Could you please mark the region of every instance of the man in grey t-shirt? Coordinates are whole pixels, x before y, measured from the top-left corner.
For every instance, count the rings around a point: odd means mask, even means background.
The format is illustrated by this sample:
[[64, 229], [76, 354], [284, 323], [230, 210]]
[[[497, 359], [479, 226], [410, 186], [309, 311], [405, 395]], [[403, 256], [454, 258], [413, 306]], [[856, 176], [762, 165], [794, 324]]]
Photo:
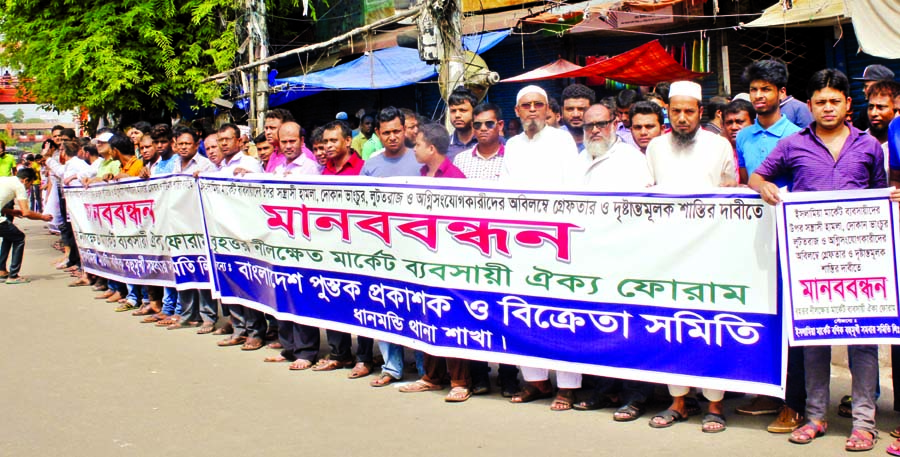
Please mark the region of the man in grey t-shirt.
[[405, 145], [404, 115], [396, 108], [390, 107], [383, 110], [378, 116], [379, 120], [376, 132], [385, 148], [371, 156], [365, 163], [360, 174], [364, 176], [382, 177], [403, 176], [419, 176], [420, 165], [415, 158], [414, 151]]

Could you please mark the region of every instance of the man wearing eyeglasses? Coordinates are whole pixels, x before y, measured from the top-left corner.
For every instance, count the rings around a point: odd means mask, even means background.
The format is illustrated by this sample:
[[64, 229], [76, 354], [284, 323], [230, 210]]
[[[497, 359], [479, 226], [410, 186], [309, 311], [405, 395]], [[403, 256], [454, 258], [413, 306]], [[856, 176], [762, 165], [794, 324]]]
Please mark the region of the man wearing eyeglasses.
[[626, 189], [642, 189], [650, 186], [653, 182], [648, 170], [645, 156], [633, 146], [619, 139], [616, 133], [619, 122], [616, 117], [615, 105], [609, 101], [602, 100], [585, 111], [583, 127], [585, 151], [591, 161], [586, 171], [584, 182], [592, 187], [598, 187], [621, 190]]
[[580, 181], [584, 171], [584, 161], [579, 155], [577, 147], [571, 135], [558, 129], [547, 127], [546, 122], [548, 107], [548, 98], [546, 92], [538, 86], [530, 85], [520, 90], [517, 96], [516, 113], [522, 124], [523, 132], [510, 139], [506, 144], [504, 159], [500, 174], [501, 181], [532, 187], [538, 186], [542, 188], [567, 186], [574, 182]]
[[[539, 189], [570, 187], [573, 183], [581, 181], [584, 173], [584, 163], [570, 134], [546, 125], [548, 98], [546, 92], [538, 86], [530, 85], [520, 90], [516, 99], [516, 112], [522, 124], [524, 132], [510, 139], [505, 146], [505, 154], [499, 181], [526, 188]], [[549, 380], [549, 373], [547, 369], [522, 366], [521, 369], [526, 385], [510, 399], [514, 403], [524, 403], [553, 396], [553, 388]], [[572, 409], [575, 391], [581, 387], [582, 374], [557, 371], [558, 394], [551, 405], [551, 410], [559, 411]]]
[[498, 180], [504, 157], [504, 146], [500, 140], [503, 129], [502, 113], [500, 107], [492, 103], [483, 103], [475, 107], [473, 126], [477, 143], [474, 147], [458, 154], [453, 160], [454, 165], [458, 168], [470, 179]]

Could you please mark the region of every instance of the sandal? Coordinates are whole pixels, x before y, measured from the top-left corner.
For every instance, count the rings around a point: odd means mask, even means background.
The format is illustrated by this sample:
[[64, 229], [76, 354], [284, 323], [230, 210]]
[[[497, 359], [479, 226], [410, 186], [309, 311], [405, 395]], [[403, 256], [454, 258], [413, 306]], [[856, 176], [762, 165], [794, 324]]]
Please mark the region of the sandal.
[[[705, 433], [719, 433], [726, 430], [727, 427], [726, 422], [724, 415], [710, 412], [705, 415], [702, 421], [702, 431]], [[712, 424], [717, 424], [722, 427], [713, 427]]]
[[215, 325], [213, 324], [204, 324], [198, 329], [197, 334], [209, 334], [215, 331]]
[[130, 303], [126, 302], [126, 303], [122, 304], [115, 308], [114, 309], [115, 312], [124, 312], [136, 309], [136, 306]]
[[791, 433], [789, 441], [796, 444], [807, 444], [814, 440], [814, 439], [825, 435], [827, 430], [827, 424], [823, 423], [821, 424], [817, 424], [813, 421], [809, 421], [804, 425]]
[[896, 440], [887, 447], [886, 452], [891, 455], [898, 456], [900, 456], [900, 439]]
[[576, 401], [573, 405], [573, 409], [581, 411], [596, 410], [618, 405], [618, 401], [613, 399], [608, 395], [602, 395], [595, 389], [579, 389], [576, 393]]
[[575, 395], [574, 389], [559, 389], [557, 394], [550, 406], [551, 411], [566, 411], [572, 409], [574, 401]]
[[375, 387], [383, 387], [391, 384], [400, 380], [394, 378], [394, 377], [387, 374], [382, 374], [377, 378], [371, 381], [370, 382], [370, 386]]
[[313, 363], [311, 361], [304, 359], [297, 359], [289, 365], [289, 370], [294, 371], [301, 371], [309, 369], [313, 367]]
[[134, 316], [149, 316], [157, 313], [149, 306], [145, 306], [147, 307], [142, 307], [136, 311], [131, 314]]
[[899, 426], [890, 432], [890, 436], [894, 437], [895, 438], [900, 438], [900, 426]]
[[[677, 422], [681, 422], [687, 420], [687, 415], [683, 414], [678, 411], [670, 409], [667, 409], [655, 415], [649, 422], [649, 426], [653, 428], [669, 428]], [[655, 419], [662, 419], [662, 422], [655, 421]]]
[[373, 366], [370, 362], [357, 362], [353, 367], [351, 371], [348, 376], [349, 379], [355, 379], [367, 376], [372, 372]]
[[271, 363], [277, 363], [286, 362], [289, 360], [284, 357], [279, 355], [277, 356], [273, 356], [265, 357], [262, 362]]
[[549, 388], [549, 382], [547, 382], [548, 386], [548, 390], [544, 390], [532, 383], [525, 383], [521, 391], [512, 396], [509, 402], [516, 403], [526, 403], [541, 399], [550, 398], [553, 394], [552, 388]]
[[464, 402], [470, 398], [472, 394], [471, 390], [466, 387], [459, 386], [455, 387], [452, 387], [448, 395], [444, 398], [445, 402]]
[[352, 366], [354, 362], [352, 360], [346, 361], [342, 361], [331, 359], [326, 358], [318, 361], [315, 366], [311, 367], [313, 371], [331, 371], [336, 370], [342, 368], [348, 368]]
[[18, 276], [14, 278], [10, 278], [6, 279], [5, 284], [9, 285], [26, 284], [31, 282], [30, 279], [20, 276]]
[[167, 318], [171, 317], [171, 316], [158, 313], [156, 314], [150, 315], [141, 320], [141, 323], [154, 323]]
[[848, 438], [845, 443], [845, 450], [850, 452], [867, 451], [871, 450], [879, 439], [876, 431], [867, 431], [859, 429], [854, 429]]
[[202, 322], [196, 321], [180, 321], [169, 325], [165, 328], [168, 330], [173, 330], [189, 328], [195, 328], [200, 326]]
[[401, 392], [408, 393], [415, 393], [431, 391], [436, 391], [444, 389], [439, 385], [431, 383], [422, 379], [420, 379], [412, 383], [407, 384], [397, 389]]
[[167, 327], [171, 325], [179, 323], [180, 320], [180, 316], [171, 316], [160, 320], [155, 323], [155, 326], [160, 327]]
[[620, 407], [614, 413], [614, 421], [621, 422], [626, 422], [633, 421], [641, 417], [645, 412], [645, 406], [643, 402], [634, 401]]

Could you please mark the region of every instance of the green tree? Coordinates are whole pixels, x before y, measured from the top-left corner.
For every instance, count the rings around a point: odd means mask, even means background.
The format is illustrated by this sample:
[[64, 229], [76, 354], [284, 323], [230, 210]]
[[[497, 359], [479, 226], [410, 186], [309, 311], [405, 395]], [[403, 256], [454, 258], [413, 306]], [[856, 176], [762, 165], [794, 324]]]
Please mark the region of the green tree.
[[5, 0], [5, 8], [0, 14], [0, 30], [4, 31], [0, 44], [0, 64], [17, 69], [24, 88], [35, 99], [60, 111], [84, 107], [93, 115], [144, 109], [173, 109], [177, 98], [190, 93], [198, 103], [204, 104], [222, 93], [221, 83], [201, 81], [209, 76], [234, 66], [237, 46], [235, 31], [239, 3], [235, 0], [123, 0], [111, 2], [107, 0]]
[[8, 135], [6, 131], [4, 130], [0, 130], [0, 140], [2, 140], [7, 147], [14, 146], [16, 145], [17, 141], [17, 139], [13, 136]]
[[9, 122], [10, 121], [9, 118], [5, 115], [1, 113], [0, 114], [0, 124], [5, 124]]
[[13, 122], [18, 123], [23, 123], [25, 118], [25, 116], [24, 111], [20, 108], [15, 111], [14, 111], [12, 116]]

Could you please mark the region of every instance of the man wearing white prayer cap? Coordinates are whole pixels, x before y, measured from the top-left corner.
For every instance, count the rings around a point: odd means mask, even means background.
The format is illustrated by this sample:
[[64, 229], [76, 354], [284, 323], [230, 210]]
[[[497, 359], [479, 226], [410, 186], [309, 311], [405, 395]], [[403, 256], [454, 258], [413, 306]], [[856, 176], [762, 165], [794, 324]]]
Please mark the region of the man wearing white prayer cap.
[[[521, 89], [516, 98], [516, 111], [524, 131], [510, 139], [505, 146], [504, 160], [498, 181], [509, 183], [517, 188], [532, 189], [562, 188], [583, 181], [587, 161], [579, 155], [576, 144], [569, 133], [547, 125], [548, 99], [546, 92], [538, 86], [530, 85]], [[512, 397], [512, 403], [524, 403], [553, 396], [553, 390], [547, 369], [522, 366], [521, 369], [525, 383], [523, 390]], [[575, 390], [581, 387], [582, 374], [557, 371], [558, 394], [551, 405], [551, 410], [567, 410], [572, 408]]]
[[[730, 143], [725, 138], [700, 128], [700, 119], [702, 115], [702, 92], [699, 84], [688, 81], [678, 81], [671, 84], [669, 95], [669, 114], [672, 131], [652, 140], [647, 147], [646, 154], [651, 174], [657, 186], [677, 191], [700, 190], [712, 190], [717, 187], [731, 187], [736, 185], [734, 156]], [[654, 428], [664, 428], [687, 419], [689, 413], [685, 400], [690, 388], [686, 386], [668, 385], [669, 392], [673, 399], [671, 406], [651, 419], [649, 425]], [[724, 431], [726, 426], [722, 402], [725, 391], [703, 388], [703, 394], [710, 401], [708, 414], [703, 418], [702, 432], [713, 433]]]
[[582, 180], [586, 161], [578, 153], [578, 149], [571, 135], [561, 130], [547, 125], [546, 121], [549, 108], [547, 93], [540, 86], [530, 85], [521, 89], [516, 98], [516, 113], [523, 127], [523, 133], [514, 136], [506, 143], [504, 162], [498, 180], [516, 184], [520, 187], [541, 188], [559, 188]]

